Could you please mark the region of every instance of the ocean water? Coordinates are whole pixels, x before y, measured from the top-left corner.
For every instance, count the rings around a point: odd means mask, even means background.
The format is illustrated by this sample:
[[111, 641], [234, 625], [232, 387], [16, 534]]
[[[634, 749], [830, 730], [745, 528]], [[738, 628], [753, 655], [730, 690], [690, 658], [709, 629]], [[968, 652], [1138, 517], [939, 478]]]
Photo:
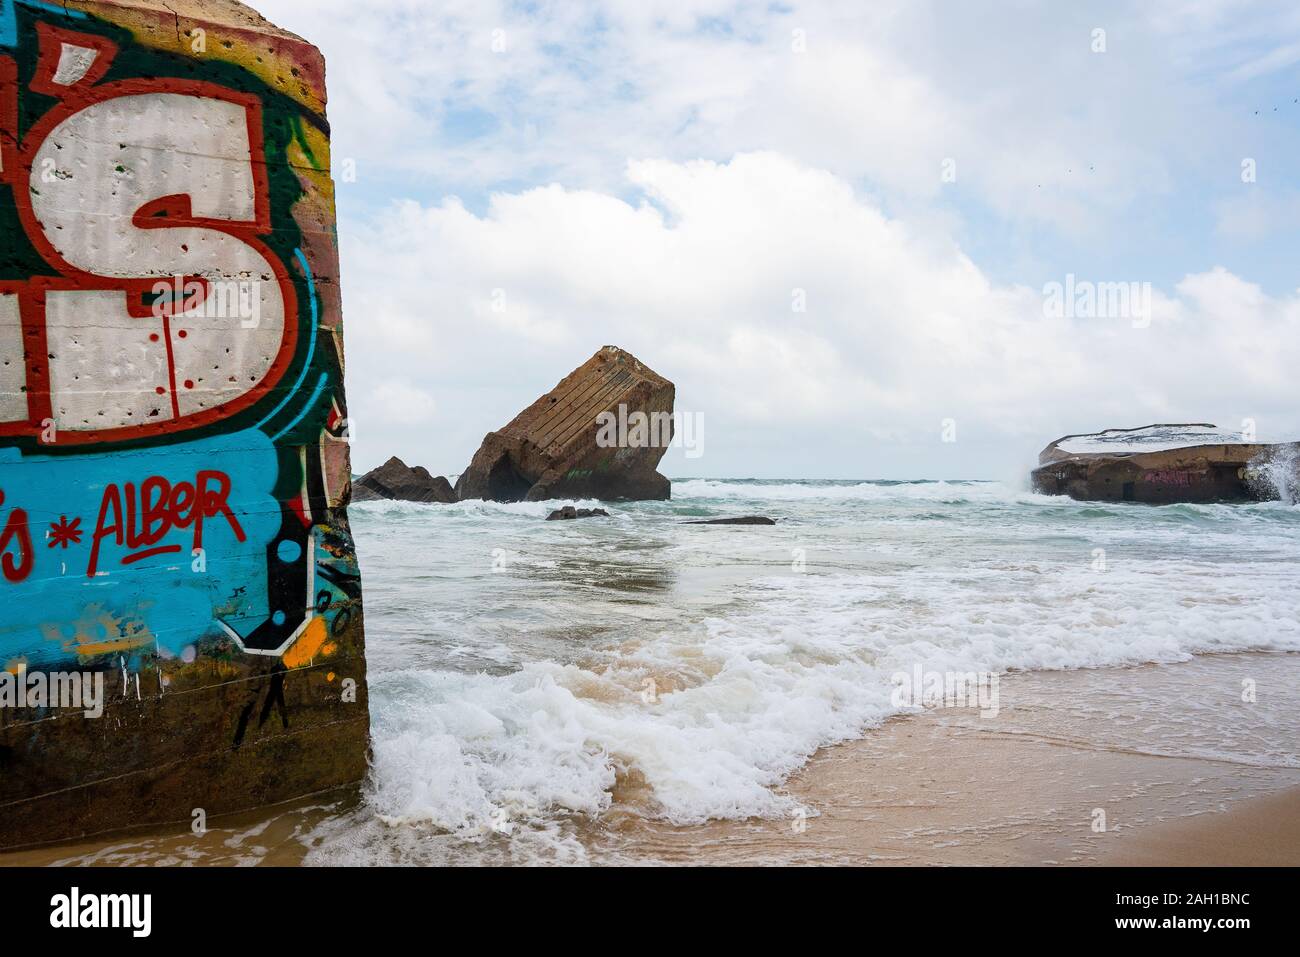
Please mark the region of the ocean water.
[[[319, 815], [292, 837], [307, 848], [306, 863], [478, 863], [590, 860], [599, 830], [628, 815], [673, 824], [789, 815], [798, 809], [780, 785], [821, 747], [863, 736], [901, 708], [891, 701], [895, 674], [914, 670], [1006, 673], [1185, 661], [1201, 652], [1300, 651], [1300, 509], [1286, 504], [1145, 506], [1082, 503], [985, 482], [834, 482], [689, 479], [674, 481], [672, 502], [610, 504], [611, 518], [546, 523], [545, 514], [562, 503], [358, 504], [350, 509], [363, 576], [374, 749], [373, 768], [358, 804]], [[1182, 753], [1222, 749], [1209, 721], [1178, 730]], [[748, 514], [778, 518], [773, 527], [686, 525], [688, 519]], [[1272, 744], [1243, 760], [1295, 764], [1293, 754]]]

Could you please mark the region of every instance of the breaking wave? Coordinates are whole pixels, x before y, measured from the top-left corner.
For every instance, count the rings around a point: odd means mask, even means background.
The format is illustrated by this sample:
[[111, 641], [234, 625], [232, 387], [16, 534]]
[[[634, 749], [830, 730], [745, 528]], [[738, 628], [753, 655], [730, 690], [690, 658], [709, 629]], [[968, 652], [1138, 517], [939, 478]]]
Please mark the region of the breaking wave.
[[[617, 521], [539, 522], [555, 503], [364, 504], [352, 519], [365, 577], [374, 761], [361, 816], [312, 852], [313, 860], [424, 860], [436, 845], [449, 855], [464, 844], [571, 861], [583, 856], [574, 829], [616, 810], [678, 822], [791, 814], [795, 803], [779, 786], [820, 747], [861, 735], [900, 709], [891, 702], [892, 675], [917, 666], [936, 671], [992, 671], [1089, 668], [1181, 660], [1206, 652], [1300, 651], [1300, 526], [1297, 510], [1279, 506], [1104, 506], [1046, 498], [992, 482], [801, 483], [697, 480], [675, 482], [673, 502], [619, 504]], [[730, 513], [738, 502], [797, 520], [763, 528], [725, 529], [681, 525], [679, 508]]]

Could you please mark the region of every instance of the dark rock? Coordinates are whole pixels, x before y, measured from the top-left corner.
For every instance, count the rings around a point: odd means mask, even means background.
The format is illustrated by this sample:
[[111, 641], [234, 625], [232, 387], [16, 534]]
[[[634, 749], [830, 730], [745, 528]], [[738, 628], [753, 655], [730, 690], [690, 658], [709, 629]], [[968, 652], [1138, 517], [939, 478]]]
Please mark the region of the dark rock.
[[352, 501], [397, 500], [401, 501], [451, 503], [457, 501], [453, 488], [445, 477], [434, 477], [423, 467], [409, 467], [394, 455], [382, 466], [373, 470], [353, 483]]
[[1034, 491], [1045, 494], [1061, 494], [1086, 501], [1130, 501], [1159, 504], [1254, 500], [1280, 497], [1274, 476], [1278, 462], [1296, 461], [1296, 443], [1274, 445], [1244, 441], [1242, 435], [1220, 431], [1209, 424], [1148, 426], [1138, 429], [1114, 429], [1094, 434], [1064, 436], [1049, 445], [1039, 456], [1039, 466], [1031, 474]]
[[609, 517], [609, 513], [603, 509], [597, 508], [593, 509], [579, 508], [572, 506], [566, 506], [551, 512], [547, 517], [546, 521], [557, 520], [565, 520], [592, 517]]
[[703, 525], [776, 525], [776, 520], [763, 516], [742, 516], [739, 517], [689, 521], [682, 524]]
[[[670, 481], [655, 470], [673, 436], [674, 385], [614, 345], [604, 347], [501, 429], [488, 434], [455, 486], [459, 500], [536, 501], [557, 498], [592, 498], [604, 500], [661, 500], [670, 498]], [[619, 427], [601, 429], [611, 418]]]

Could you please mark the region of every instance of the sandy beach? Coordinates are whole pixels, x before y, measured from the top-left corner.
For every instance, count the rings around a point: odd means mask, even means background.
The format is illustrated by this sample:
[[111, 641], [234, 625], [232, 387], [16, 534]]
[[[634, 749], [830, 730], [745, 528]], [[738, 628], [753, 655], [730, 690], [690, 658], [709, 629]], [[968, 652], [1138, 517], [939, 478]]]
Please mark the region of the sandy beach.
[[[624, 783], [611, 809], [598, 819], [571, 822], [585, 853], [566, 858], [572, 862], [615, 863], [854, 865], [1300, 865], [1300, 770], [1290, 749], [1300, 731], [1300, 655], [1205, 655], [1183, 664], [1007, 675], [1001, 680], [999, 713], [994, 719], [966, 709], [937, 709], [892, 719], [860, 739], [819, 751], [783, 788], [808, 810], [787, 820], [742, 820], [678, 827], [647, 819], [643, 793]], [[185, 829], [6, 854], [0, 864], [93, 864], [296, 865], [328, 855], [330, 822], [358, 812], [355, 794], [334, 795], [218, 821], [201, 838]], [[519, 862], [511, 837], [487, 833], [474, 851], [485, 862]], [[412, 840], [466, 842], [410, 828]], [[1256, 702], [1241, 701], [1242, 681], [1255, 681]]]
[[[970, 710], [936, 710], [892, 720], [859, 740], [822, 750], [785, 788], [815, 815], [783, 821], [726, 822], [674, 829], [627, 816], [614, 831], [613, 844], [632, 855], [677, 863], [757, 863], [887, 865], [1300, 865], [1300, 768], [1285, 753], [1300, 732], [1300, 657], [1288, 655], [1217, 655], [1175, 665], [1011, 675], [1001, 682], [1001, 714], [989, 720]], [[1258, 693], [1272, 701], [1241, 702], [1242, 680], [1255, 680]]]

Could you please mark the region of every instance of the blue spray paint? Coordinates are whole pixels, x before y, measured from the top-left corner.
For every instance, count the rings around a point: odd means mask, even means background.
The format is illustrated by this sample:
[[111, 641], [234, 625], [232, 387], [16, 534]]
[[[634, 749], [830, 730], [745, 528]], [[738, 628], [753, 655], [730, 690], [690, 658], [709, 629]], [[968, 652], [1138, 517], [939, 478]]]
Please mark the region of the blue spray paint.
[[17, 43], [17, 16], [16, 5], [20, 2], [26, 7], [48, 14], [53, 14], [71, 19], [84, 20], [88, 19], [87, 14], [81, 11], [67, 9], [61, 6], [36, 0], [0, 0], [0, 47], [15, 47]]
[[[0, 449], [4, 515], [16, 507], [27, 511], [36, 564], [26, 581], [16, 584], [0, 581], [0, 590], [12, 589], [0, 629], [0, 667], [20, 656], [31, 667], [105, 654], [157, 653], [170, 658], [198, 640], [229, 635], [225, 627], [245, 636], [272, 615], [267, 605], [267, 547], [279, 535], [282, 513], [272, 488], [278, 471], [275, 446], [261, 430], [255, 429], [168, 446], [76, 456], [21, 456], [17, 449]], [[132, 549], [111, 532], [100, 538], [95, 577], [88, 576], [96, 529], [110, 485], [123, 496], [122, 521], [127, 521], [127, 483], [131, 483], [138, 504], [145, 479], [159, 475], [172, 487], [191, 482], [204, 470], [217, 470], [230, 479], [226, 500], [233, 523], [222, 513], [203, 516], [201, 557], [192, 554], [195, 527], [171, 527], [155, 545], [176, 549], [123, 564], [142, 549]], [[52, 525], [70, 526], [78, 520], [79, 542], [47, 536]], [[113, 526], [117, 513], [110, 507], [103, 525]], [[133, 525], [138, 529], [143, 521], [137, 504]]]

